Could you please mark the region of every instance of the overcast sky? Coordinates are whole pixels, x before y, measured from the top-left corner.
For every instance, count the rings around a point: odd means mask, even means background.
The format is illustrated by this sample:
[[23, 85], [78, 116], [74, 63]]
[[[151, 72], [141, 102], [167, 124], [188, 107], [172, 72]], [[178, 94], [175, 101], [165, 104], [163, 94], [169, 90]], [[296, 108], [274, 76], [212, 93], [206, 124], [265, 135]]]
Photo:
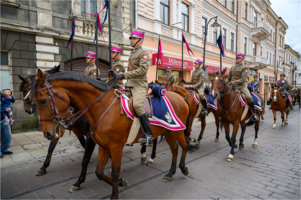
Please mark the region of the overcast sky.
[[288, 26], [289, 27], [287, 31], [286, 30], [285, 43], [291, 46], [294, 50], [300, 53], [301, 53], [301, 0], [270, 0], [272, 9], [274, 10], [277, 15], [283, 19]]

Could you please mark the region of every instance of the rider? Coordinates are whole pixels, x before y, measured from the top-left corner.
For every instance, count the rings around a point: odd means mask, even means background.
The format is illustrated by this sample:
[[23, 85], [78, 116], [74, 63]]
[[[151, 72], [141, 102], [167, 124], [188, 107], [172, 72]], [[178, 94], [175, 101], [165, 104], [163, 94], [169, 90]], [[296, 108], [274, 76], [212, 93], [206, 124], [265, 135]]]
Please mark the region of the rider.
[[251, 86], [255, 89], [252, 91], [256, 92], [255, 91], [259, 94], [259, 86], [258, 77], [256, 74], [254, 77], [254, 81], [249, 82], [248, 86]]
[[[97, 76], [97, 68], [95, 64], [95, 62], [97, 59], [96, 53], [92, 52], [93, 51], [88, 51], [86, 58], [86, 64], [87, 66], [85, 70], [84, 74], [92, 78], [96, 78]], [[98, 69], [98, 74], [100, 74], [100, 72]]]
[[194, 86], [187, 88], [190, 89], [195, 89], [198, 93], [202, 103], [204, 109], [202, 110], [201, 114], [206, 116], [207, 114], [208, 116], [207, 105], [203, 92], [204, 93], [204, 84], [205, 71], [204, 71], [201, 69], [202, 61], [199, 59], [194, 62], [194, 64], [195, 70], [192, 72], [191, 81], [187, 82], [183, 79], [180, 81], [183, 82], [185, 84], [191, 84]]
[[249, 68], [244, 65], [242, 65], [245, 56], [241, 54], [238, 54], [236, 60], [236, 66], [233, 66], [231, 67], [229, 75], [226, 81], [230, 87], [231, 85], [239, 89], [245, 96], [248, 102], [253, 115], [252, 118], [253, 121], [258, 121], [259, 119], [256, 113], [255, 112], [253, 99], [252, 98], [250, 92], [247, 87], [245, 83], [248, 77], [249, 70], [247, 69]]
[[[113, 60], [112, 65], [112, 70], [115, 72], [123, 72], [124, 74], [125, 70], [123, 63], [120, 58], [121, 56], [122, 51], [119, 46], [116, 45], [111, 48], [111, 56]], [[106, 82], [110, 81], [109, 80], [109, 78], [102, 78], [99, 80]], [[121, 81], [120, 81], [115, 85], [123, 85], [122, 79]]]
[[[175, 75], [172, 71], [172, 64], [168, 64], [166, 68], [166, 74], [164, 80], [166, 83], [167, 84], [171, 82], [172, 82], [173, 79], [175, 81], [176, 80], [176, 76]], [[157, 80], [154, 82], [160, 85], [164, 85], [164, 82], [160, 82]]]
[[277, 81], [275, 85], [276, 87], [280, 87], [279, 90], [279, 91], [281, 94], [285, 94], [286, 96], [286, 106], [288, 112], [290, 109], [290, 105], [289, 107], [290, 103], [289, 101], [288, 94], [289, 94], [286, 89], [288, 83], [285, 79], [284, 81], [285, 75], [286, 74], [281, 74], [280, 76], [280, 80]]
[[129, 58], [129, 64], [128, 71], [123, 73], [124, 72], [115, 72], [114, 76], [118, 79], [127, 79], [126, 86], [131, 87], [131, 90], [133, 98], [133, 107], [135, 111], [139, 118], [142, 129], [145, 135], [145, 136], [137, 141], [140, 143], [146, 143], [146, 145], [153, 146], [153, 135], [148, 117], [143, 107], [143, 106], [148, 88], [147, 75], [150, 63], [150, 59], [148, 51], [142, 49], [142, 45], [144, 38], [144, 31], [139, 31], [141, 30], [134, 29], [131, 34], [130, 38], [131, 42], [131, 46], [134, 48]]

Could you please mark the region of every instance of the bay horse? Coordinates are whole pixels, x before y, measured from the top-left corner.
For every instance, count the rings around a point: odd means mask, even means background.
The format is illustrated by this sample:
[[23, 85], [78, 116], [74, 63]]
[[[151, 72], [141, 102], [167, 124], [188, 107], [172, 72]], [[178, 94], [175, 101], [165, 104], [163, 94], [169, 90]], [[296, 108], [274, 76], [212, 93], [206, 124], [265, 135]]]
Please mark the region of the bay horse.
[[[116, 92], [112, 86], [81, 74], [73, 72], [63, 72], [54, 74], [46, 77], [42, 71], [38, 69], [38, 80], [34, 83], [33, 88], [37, 108], [40, 114], [41, 127], [44, 135], [47, 139], [52, 140], [58, 135], [56, 132], [59, 127], [66, 124], [64, 120], [74, 119], [72, 115], [68, 115], [70, 108], [70, 101], [81, 110], [78, 113], [85, 115], [91, 127], [91, 136], [94, 142], [99, 144], [99, 149], [96, 173], [98, 179], [103, 180], [112, 186], [112, 193], [111, 198], [118, 198], [118, 186], [120, 182], [127, 181], [123, 178], [119, 179], [122, 155], [123, 149], [128, 137], [131, 127], [133, 121], [120, 113], [120, 100]], [[187, 176], [189, 173], [188, 169], [185, 165], [185, 160], [188, 146], [186, 137], [183, 130], [175, 131], [169, 131], [168, 129], [158, 126], [151, 126], [154, 139], [164, 133], [166, 140], [170, 147], [172, 152], [172, 164], [169, 172], [163, 179], [164, 183], [172, 180], [172, 176], [176, 171], [178, 144], [183, 148], [181, 159], [179, 166], [183, 174]], [[171, 92], [167, 92], [166, 94], [176, 114], [181, 122], [185, 125], [189, 112], [189, 108], [182, 97], [175, 93]], [[103, 170], [110, 156], [111, 156], [112, 169], [111, 178], [104, 174]], [[142, 133], [141, 128], [134, 142], [136, 144]], [[59, 96], [53, 95], [50, 88], [53, 88]], [[56, 115], [54, 117], [54, 111], [58, 111]], [[74, 115], [77, 118], [81, 115]]]
[[[80, 190], [80, 185], [85, 182], [87, 169], [89, 162], [90, 164], [91, 159], [95, 146], [94, 142], [90, 135], [90, 125], [84, 115], [70, 127], [70, 129], [76, 136], [79, 140], [81, 145], [85, 150], [82, 162], [82, 168], [81, 173], [77, 181], [69, 190], [70, 193], [75, 192]], [[47, 155], [42, 167], [38, 171], [36, 175], [39, 176], [45, 175], [47, 173], [47, 169], [50, 165], [52, 155], [58, 142], [60, 137], [56, 137], [50, 142]], [[21, 81], [19, 88], [23, 95], [23, 100], [30, 91], [33, 83], [34, 83], [37, 77], [36, 75], [31, 75], [24, 78], [22, 76], [18, 75]], [[24, 108], [26, 113], [31, 114], [35, 113], [36, 109], [36, 103], [34, 99], [27, 98], [24, 102]], [[60, 66], [56, 66], [50, 70], [45, 71], [45, 74], [52, 74], [60, 72]], [[78, 110], [78, 107], [73, 106], [75, 114]]]
[[[242, 129], [239, 146], [239, 150], [242, 150], [244, 147], [243, 141], [246, 128], [246, 123], [244, 122], [252, 117], [252, 114], [250, 108], [245, 116], [242, 120], [243, 113], [245, 108], [241, 104], [238, 99], [238, 95], [235, 90], [229, 87], [226, 83], [224, 75], [227, 68], [223, 68], [222, 72], [217, 72], [213, 71], [213, 77], [211, 81], [212, 83], [211, 91], [211, 95], [213, 99], [220, 98], [221, 109], [220, 114], [222, 118], [222, 122], [221, 122], [225, 129], [226, 136], [226, 140], [227, 140], [231, 149], [229, 156], [227, 157], [227, 161], [229, 162], [233, 161], [234, 157], [234, 148], [237, 148], [236, 140], [236, 136], [239, 128], [240, 123]], [[255, 122], [255, 136], [254, 142], [252, 146], [257, 149], [258, 145], [258, 133], [260, 120]], [[260, 119], [261, 114], [264, 114], [264, 111], [254, 110]], [[234, 125], [233, 126], [233, 130], [232, 135], [230, 140], [230, 124]], [[251, 119], [249, 125], [254, 124], [254, 123]]]
[[[199, 105], [195, 102], [192, 92], [191, 92], [184, 88], [175, 84], [173, 79], [170, 83], [166, 84], [167, 83], [164, 84], [167, 91], [172, 91], [179, 94], [181, 96], [187, 101], [190, 107], [190, 117], [188, 129], [189, 135], [189, 137], [192, 130], [192, 126], [194, 118], [201, 118], [201, 130], [197, 140], [195, 139], [191, 139], [191, 141], [197, 143], [195, 144], [200, 144], [206, 125], [206, 116], [205, 116], [200, 113], [198, 117], [197, 115], [196, 117]], [[212, 108], [207, 107], [208, 113], [212, 112], [214, 116], [217, 130], [216, 135], [215, 142], [219, 142], [219, 116], [220, 106], [217, 102], [218, 110], [215, 110]]]
[[[286, 99], [281, 95], [279, 91], [279, 87], [275, 86], [272, 86], [272, 90], [271, 101], [272, 110], [274, 118], [274, 124], [272, 128], [275, 129], [276, 127], [276, 122], [277, 118], [276, 116], [276, 112], [279, 111], [281, 112], [282, 123], [281, 125], [282, 127], [288, 124], [288, 117], [290, 110], [289, 112], [286, 108]], [[290, 105], [289, 105], [292, 109], [292, 101], [290, 101]], [[284, 114], [286, 115], [286, 120], [284, 115]]]

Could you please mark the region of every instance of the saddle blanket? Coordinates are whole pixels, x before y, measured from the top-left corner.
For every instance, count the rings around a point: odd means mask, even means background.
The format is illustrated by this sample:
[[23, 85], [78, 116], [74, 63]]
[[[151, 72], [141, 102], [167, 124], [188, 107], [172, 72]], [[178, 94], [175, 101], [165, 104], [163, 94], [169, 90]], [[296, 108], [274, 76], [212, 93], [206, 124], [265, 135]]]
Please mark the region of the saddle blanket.
[[[160, 97], [154, 96], [151, 100], [153, 108], [153, 115], [149, 120], [151, 125], [160, 126], [172, 131], [184, 130], [186, 127], [179, 119], [175, 113], [175, 112], [168, 98], [165, 96]], [[134, 120], [134, 116], [131, 112], [129, 108], [129, 101], [127, 97], [122, 96], [121, 101], [122, 99], [122, 105], [123, 109], [126, 114], [130, 119]]]
[[[253, 92], [251, 92], [251, 94], [254, 104], [254, 108], [260, 111], [262, 111], [262, 105], [261, 107], [262, 103], [262, 102], [260, 98], [260, 97]], [[247, 105], [245, 101], [242, 96], [243, 95], [238, 95], [238, 97], [243, 106], [246, 107]]]
[[[204, 94], [207, 103], [207, 107], [212, 108], [215, 110], [218, 110], [217, 104], [217, 100], [216, 99], [214, 100], [209, 93], [206, 93], [206, 89], [207, 89], [209, 88], [205, 88], [205, 96]], [[195, 101], [195, 104], [196, 102], [199, 106], [201, 103], [197, 97], [196, 93], [193, 93], [193, 97]]]

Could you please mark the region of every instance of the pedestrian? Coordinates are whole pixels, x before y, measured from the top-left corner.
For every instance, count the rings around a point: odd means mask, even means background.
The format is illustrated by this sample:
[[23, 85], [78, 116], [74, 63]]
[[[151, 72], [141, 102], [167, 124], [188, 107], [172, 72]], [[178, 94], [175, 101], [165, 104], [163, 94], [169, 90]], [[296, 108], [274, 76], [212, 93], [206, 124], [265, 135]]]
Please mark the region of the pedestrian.
[[[3, 89], [1, 93], [1, 107], [5, 109], [7, 108], [11, 108], [9, 109], [12, 110], [12, 105], [15, 101], [14, 96], [13, 98], [12, 93], [10, 89]], [[1, 117], [4, 117], [5, 123], [5, 124], [9, 124], [12, 125], [14, 121], [11, 117], [12, 113], [12, 112], [9, 113], [5, 112], [1, 113]]]
[[12, 154], [14, 152], [8, 151], [9, 144], [10, 146], [11, 138], [11, 129], [10, 124], [6, 124], [5, 121], [5, 115], [4, 113], [8, 114], [11, 113], [11, 107], [6, 107], [5, 109], [3, 105], [2, 107], [2, 100], [1, 103], [1, 122], [0, 120], [1, 128], [1, 146], [0, 157], [3, 158], [3, 154], [6, 155]]

